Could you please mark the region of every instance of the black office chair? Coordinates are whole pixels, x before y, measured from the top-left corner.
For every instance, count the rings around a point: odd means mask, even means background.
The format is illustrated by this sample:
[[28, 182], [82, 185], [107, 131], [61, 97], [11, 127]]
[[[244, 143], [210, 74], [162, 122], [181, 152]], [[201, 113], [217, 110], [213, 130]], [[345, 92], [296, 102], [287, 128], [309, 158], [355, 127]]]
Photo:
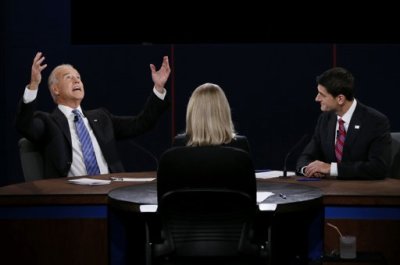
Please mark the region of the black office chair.
[[158, 211], [161, 219], [162, 229], [160, 242], [150, 244], [152, 264], [257, 264], [267, 260], [267, 247], [253, 242], [254, 236], [253, 224], [257, 208], [255, 203], [249, 195], [240, 191], [223, 189], [181, 189], [165, 193], [160, 200]]
[[400, 132], [392, 132], [391, 135], [392, 140], [391, 149], [391, 153], [392, 157], [390, 170], [389, 177], [396, 178], [400, 178]]
[[26, 138], [21, 138], [18, 142], [21, 164], [24, 177], [25, 181], [31, 181], [44, 178], [44, 168], [43, 159], [40, 148]]
[[[254, 168], [249, 154], [242, 150], [230, 147], [216, 146], [206, 146], [202, 147], [178, 147], [167, 150], [161, 157], [157, 174], [158, 212], [161, 222], [161, 237], [154, 236], [154, 229], [149, 225], [149, 245], [148, 260], [156, 264], [255, 264], [262, 260], [264, 265], [268, 259], [268, 240], [264, 238], [255, 240], [254, 223], [257, 209], [256, 200], [256, 182]], [[265, 223], [264, 229], [269, 229], [269, 224]]]

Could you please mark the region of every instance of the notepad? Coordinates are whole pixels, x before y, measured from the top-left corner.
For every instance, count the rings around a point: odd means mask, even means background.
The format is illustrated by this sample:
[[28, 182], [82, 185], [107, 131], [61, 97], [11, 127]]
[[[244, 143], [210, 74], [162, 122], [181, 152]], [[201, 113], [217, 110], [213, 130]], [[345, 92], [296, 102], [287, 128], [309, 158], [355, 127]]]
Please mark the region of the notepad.
[[[259, 179], [265, 179], [276, 178], [282, 176], [283, 176], [283, 171], [282, 171], [270, 170], [272, 171], [268, 171], [258, 172], [256, 174], [256, 178]], [[291, 171], [288, 171], [287, 174], [287, 176], [294, 176], [296, 175], [295, 172]]]
[[277, 207], [277, 204], [270, 203], [266, 204], [261, 203], [261, 204], [258, 205], [258, 206], [261, 211], [275, 211]]
[[125, 177], [121, 177], [113, 176], [109, 178], [112, 178], [110, 179], [114, 181], [127, 182], [146, 182], [155, 180], [154, 176], [153, 178], [139, 178]]
[[140, 205], [140, 212], [156, 212], [158, 207], [158, 205]]
[[111, 183], [111, 181], [109, 180], [104, 180], [88, 178], [79, 178], [77, 179], [72, 179], [66, 180], [70, 183], [81, 185], [107, 185]]
[[263, 201], [269, 197], [275, 194], [271, 192], [267, 192], [263, 191], [261, 192], [257, 192], [257, 203], [259, 203]]

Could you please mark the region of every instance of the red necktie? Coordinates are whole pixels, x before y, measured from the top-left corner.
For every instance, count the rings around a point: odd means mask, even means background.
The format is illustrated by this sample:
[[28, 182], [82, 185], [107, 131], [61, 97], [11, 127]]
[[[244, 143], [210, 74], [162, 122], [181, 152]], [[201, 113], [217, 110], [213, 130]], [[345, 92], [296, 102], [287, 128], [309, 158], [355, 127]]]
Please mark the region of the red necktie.
[[339, 122], [339, 126], [336, 143], [335, 148], [335, 152], [337, 160], [337, 162], [341, 162], [342, 158], [344, 141], [345, 141], [346, 133], [344, 125], [344, 121], [341, 119], [339, 119], [338, 122]]

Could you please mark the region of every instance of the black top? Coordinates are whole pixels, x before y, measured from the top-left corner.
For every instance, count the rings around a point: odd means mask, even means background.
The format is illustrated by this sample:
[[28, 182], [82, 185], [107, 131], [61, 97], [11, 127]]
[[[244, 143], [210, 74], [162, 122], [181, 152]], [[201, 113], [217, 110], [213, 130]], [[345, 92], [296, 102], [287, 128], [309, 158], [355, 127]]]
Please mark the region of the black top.
[[256, 197], [256, 181], [254, 168], [249, 153], [238, 148], [234, 148], [226, 146], [213, 146], [191, 147], [185, 146], [183, 147], [175, 147], [168, 150], [161, 157], [157, 174], [157, 190], [159, 199], [165, 193], [174, 189], [191, 188], [222, 188], [242, 191], [249, 194], [255, 201]]

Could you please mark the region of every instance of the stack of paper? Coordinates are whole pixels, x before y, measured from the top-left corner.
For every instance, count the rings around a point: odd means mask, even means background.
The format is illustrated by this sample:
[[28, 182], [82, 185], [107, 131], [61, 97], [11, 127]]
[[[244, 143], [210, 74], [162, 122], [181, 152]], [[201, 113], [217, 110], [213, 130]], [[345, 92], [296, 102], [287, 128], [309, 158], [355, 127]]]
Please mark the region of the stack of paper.
[[109, 180], [104, 180], [88, 178], [80, 178], [76, 179], [71, 179], [67, 181], [74, 184], [83, 185], [106, 185], [111, 183], [111, 181]]

